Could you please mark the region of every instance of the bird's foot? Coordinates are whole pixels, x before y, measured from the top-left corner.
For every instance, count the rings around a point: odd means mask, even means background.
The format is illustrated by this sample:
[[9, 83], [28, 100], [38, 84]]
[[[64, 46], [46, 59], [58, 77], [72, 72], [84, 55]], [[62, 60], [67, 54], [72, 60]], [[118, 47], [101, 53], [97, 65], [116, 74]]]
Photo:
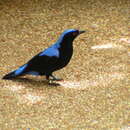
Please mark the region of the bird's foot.
[[50, 75], [51, 78], [48, 77], [50, 76], [46, 76], [46, 79], [52, 81], [59, 81], [63, 80], [63, 79], [55, 77], [56, 76]]
[[51, 74], [52, 79], [50, 80], [55, 81], [59, 81], [64, 80], [62, 78], [58, 78], [52, 75]]

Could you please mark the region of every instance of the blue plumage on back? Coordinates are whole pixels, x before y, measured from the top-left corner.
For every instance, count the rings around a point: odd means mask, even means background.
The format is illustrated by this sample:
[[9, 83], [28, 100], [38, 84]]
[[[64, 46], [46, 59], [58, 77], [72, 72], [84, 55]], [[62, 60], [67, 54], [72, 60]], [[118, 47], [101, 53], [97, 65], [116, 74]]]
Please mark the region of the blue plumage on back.
[[52, 56], [59, 57], [59, 50], [53, 46], [49, 48], [40, 53], [39, 56], [44, 56], [44, 55], [52, 57]]
[[72, 32], [72, 33], [76, 31], [75, 29], [67, 29], [69, 30], [65, 30], [61, 35], [57, 41], [54, 45], [57, 49], [58, 48], [60, 47], [62, 42], [65, 35]]
[[69, 62], [72, 56], [73, 52], [73, 40], [80, 34], [85, 32], [86, 31], [81, 31], [73, 29], [69, 29], [64, 31], [56, 42], [56, 43], [51, 46], [35, 56], [25, 64], [19, 68], [14, 71], [9, 73], [2, 78], [5, 79], [9, 79], [16, 78], [16, 77], [28, 74], [35, 75], [45, 75], [47, 80], [48, 79], [50, 78], [48, 77], [52, 77], [54, 80], [58, 80], [52, 74], [53, 72], [62, 68], [66, 66]]
[[46, 49], [38, 55], [40, 56], [44, 56], [44, 55], [52, 57], [52, 56], [59, 57], [59, 52], [58, 48], [60, 48], [62, 42], [64, 37], [67, 33], [73, 32], [76, 30], [74, 29], [68, 29], [70, 30], [65, 30], [61, 35], [55, 44], [50, 47]]
[[59, 52], [58, 48], [60, 48], [62, 42], [64, 37], [67, 33], [73, 32], [76, 30], [74, 29], [68, 29], [70, 30], [65, 30], [61, 35], [55, 44], [50, 47], [46, 49], [40, 54], [38, 55], [41, 56], [45, 55], [48, 56], [54, 56], [59, 57]]

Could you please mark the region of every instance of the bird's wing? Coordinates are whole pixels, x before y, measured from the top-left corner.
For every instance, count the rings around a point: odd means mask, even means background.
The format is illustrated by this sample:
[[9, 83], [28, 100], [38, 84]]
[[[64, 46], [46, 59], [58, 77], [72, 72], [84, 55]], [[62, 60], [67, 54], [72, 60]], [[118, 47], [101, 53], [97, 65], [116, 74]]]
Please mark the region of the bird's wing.
[[59, 58], [59, 50], [55, 48], [51, 47], [47, 49], [46, 49], [35, 56], [30, 60], [29, 60], [27, 64], [28, 64], [28, 67], [26, 68], [26, 72], [32, 71], [43, 72], [49, 69], [51, 69], [55, 67]]

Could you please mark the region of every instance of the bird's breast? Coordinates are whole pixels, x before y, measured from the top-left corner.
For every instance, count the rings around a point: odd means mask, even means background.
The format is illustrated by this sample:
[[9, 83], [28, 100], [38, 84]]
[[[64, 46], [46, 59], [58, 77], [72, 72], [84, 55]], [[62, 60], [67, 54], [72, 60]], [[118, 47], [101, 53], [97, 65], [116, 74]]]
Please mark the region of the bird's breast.
[[69, 48], [61, 50], [60, 51], [60, 56], [59, 61], [62, 67], [66, 66], [69, 62], [72, 56], [73, 52], [73, 48]]

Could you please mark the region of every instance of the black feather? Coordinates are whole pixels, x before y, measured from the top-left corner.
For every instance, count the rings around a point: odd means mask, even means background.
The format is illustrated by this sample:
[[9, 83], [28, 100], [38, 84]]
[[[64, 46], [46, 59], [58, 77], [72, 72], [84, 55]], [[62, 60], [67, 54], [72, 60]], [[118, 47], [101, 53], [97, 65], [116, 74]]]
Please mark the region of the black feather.
[[57, 79], [52, 75], [53, 72], [62, 68], [66, 66], [69, 62], [72, 56], [73, 52], [73, 40], [80, 34], [85, 32], [86, 31], [81, 31], [73, 29], [69, 29], [69, 30], [64, 31], [61, 35], [57, 42], [48, 48], [41, 52], [35, 56], [24, 65], [19, 68], [16, 70], [4, 76], [3, 79], [11, 79], [16, 77], [19, 76], [27, 74], [38, 75], [45, 75], [48, 80], [50, 75], [53, 79]]

